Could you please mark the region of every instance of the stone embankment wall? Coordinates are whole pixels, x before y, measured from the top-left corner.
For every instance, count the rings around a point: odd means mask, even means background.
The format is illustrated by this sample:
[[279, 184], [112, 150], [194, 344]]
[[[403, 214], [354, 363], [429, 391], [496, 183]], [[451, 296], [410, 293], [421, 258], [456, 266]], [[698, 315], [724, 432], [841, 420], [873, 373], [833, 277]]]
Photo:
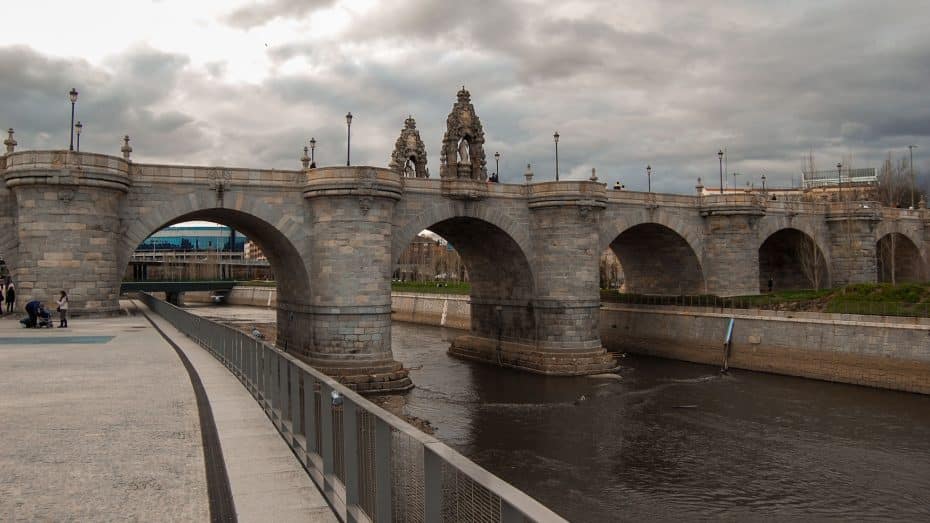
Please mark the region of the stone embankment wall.
[[601, 334], [604, 345], [611, 351], [622, 351], [721, 366], [724, 355], [724, 339], [729, 318], [735, 318], [729, 362], [729, 367], [930, 394], [930, 323], [927, 319], [810, 313], [763, 311], [708, 311], [704, 309], [666, 307], [656, 308], [622, 305], [605, 305], [601, 311]]
[[[669, 307], [653, 308], [642, 306], [605, 304], [601, 309], [600, 328], [602, 342], [609, 351], [634, 353], [720, 366], [723, 360], [723, 342], [729, 317], [735, 319], [729, 366], [735, 368], [930, 394], [930, 319], [790, 312], [733, 310], [712, 312], [704, 308]], [[432, 294], [392, 293], [392, 319], [467, 330], [470, 325], [469, 296]], [[275, 306], [275, 288], [235, 287], [228, 299], [230, 304], [264, 306]], [[189, 302], [208, 302], [210, 293], [186, 293], [185, 300]]]
[[[448, 327], [465, 330], [470, 329], [470, 305], [468, 296], [441, 294], [423, 294], [396, 292], [392, 294], [392, 320]], [[237, 286], [227, 295], [226, 302], [231, 305], [243, 305], [269, 307], [275, 307], [277, 303], [275, 287], [259, 287]], [[188, 303], [209, 303], [212, 292], [186, 292], [183, 300]]]

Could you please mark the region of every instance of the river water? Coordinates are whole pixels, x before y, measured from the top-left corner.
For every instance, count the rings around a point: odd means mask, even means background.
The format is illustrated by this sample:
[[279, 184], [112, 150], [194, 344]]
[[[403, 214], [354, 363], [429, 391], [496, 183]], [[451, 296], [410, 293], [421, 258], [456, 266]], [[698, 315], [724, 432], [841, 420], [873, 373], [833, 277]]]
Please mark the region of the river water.
[[[547, 378], [452, 358], [445, 353], [450, 339], [461, 331], [395, 322], [392, 332], [394, 356], [408, 367], [416, 388], [407, 395], [407, 412], [430, 422], [441, 440], [572, 521], [771, 520], [930, 520], [930, 397], [737, 370], [721, 376], [714, 367], [643, 357], [625, 357], [619, 378]], [[219, 307], [209, 311], [238, 310], [257, 321], [273, 321], [273, 312], [260, 309]]]

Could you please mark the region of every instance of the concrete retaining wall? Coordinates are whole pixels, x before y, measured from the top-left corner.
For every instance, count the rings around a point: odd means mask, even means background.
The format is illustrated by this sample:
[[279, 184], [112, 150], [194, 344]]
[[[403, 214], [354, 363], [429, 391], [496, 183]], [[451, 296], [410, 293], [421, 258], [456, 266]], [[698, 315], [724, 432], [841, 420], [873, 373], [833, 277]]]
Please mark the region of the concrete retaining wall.
[[[440, 294], [423, 294], [396, 292], [392, 294], [392, 320], [448, 327], [466, 330], [470, 329], [470, 305], [468, 296]], [[259, 287], [237, 286], [228, 294], [226, 303], [233, 305], [242, 305], [272, 307], [277, 306], [276, 289], [272, 287]], [[188, 303], [209, 303], [212, 292], [186, 292], [183, 300]]]
[[[602, 343], [608, 349], [721, 366], [723, 359], [723, 341], [728, 320], [733, 316], [735, 323], [729, 365], [736, 368], [930, 394], [930, 319], [792, 312], [734, 310], [710, 312], [705, 308], [670, 307], [652, 308], [645, 306], [605, 304], [601, 309], [600, 326]], [[470, 297], [459, 295], [392, 293], [392, 318], [396, 320], [468, 330], [470, 326]], [[230, 305], [276, 306], [275, 289], [260, 287], [235, 287], [228, 298]], [[210, 293], [185, 293], [185, 302], [208, 302]]]
[[622, 305], [605, 305], [601, 311], [601, 334], [604, 345], [609, 349], [715, 365], [722, 365], [724, 336], [729, 318], [735, 318], [732, 347], [729, 360], [730, 367], [930, 394], [930, 325], [926, 319], [888, 318], [869, 316], [748, 311], [717, 312], [674, 307], [652, 308]]

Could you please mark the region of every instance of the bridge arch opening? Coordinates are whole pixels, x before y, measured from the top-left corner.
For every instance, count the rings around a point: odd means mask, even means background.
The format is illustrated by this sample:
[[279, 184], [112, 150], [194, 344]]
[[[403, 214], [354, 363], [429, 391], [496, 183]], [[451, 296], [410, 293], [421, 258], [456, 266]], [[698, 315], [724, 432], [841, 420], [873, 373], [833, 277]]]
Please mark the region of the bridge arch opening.
[[767, 292], [772, 281], [772, 290], [781, 290], [822, 289], [830, 286], [830, 277], [827, 262], [822, 250], [814, 239], [802, 231], [794, 228], [786, 228], [774, 232], [763, 241], [758, 250], [759, 264], [759, 287], [761, 292]]
[[[535, 286], [533, 274], [527, 257], [520, 245], [503, 228], [482, 219], [470, 217], [453, 217], [432, 224], [413, 240], [394, 262], [393, 275], [395, 279], [429, 281], [434, 286], [466, 281], [470, 287], [470, 330], [472, 334], [485, 338], [524, 342], [536, 339], [536, 326], [533, 304]], [[415, 313], [445, 316], [449, 311], [424, 309]], [[452, 325], [451, 317], [444, 325]]]
[[621, 292], [658, 295], [675, 295], [704, 294], [706, 287], [703, 270], [698, 256], [685, 238], [669, 227], [656, 223], [643, 223], [626, 229], [611, 242], [608, 248], [609, 254], [613, 254], [620, 265], [617, 268], [610, 256], [603, 256], [602, 274], [606, 266], [606, 277], [608, 284], [619, 283]]
[[879, 282], [895, 284], [920, 281], [924, 279], [923, 260], [919, 250], [915, 243], [904, 234], [893, 232], [884, 235], [878, 240], [876, 248], [877, 264], [877, 278]]
[[[135, 243], [134, 249], [146, 239], [158, 232], [177, 224], [188, 222], [210, 222], [226, 226], [242, 234], [257, 245], [262, 255], [266, 258], [277, 289], [276, 335], [269, 340], [282, 347], [292, 347], [301, 352], [310, 346], [312, 333], [299, 327], [310, 322], [301, 322], [301, 310], [310, 304], [312, 299], [312, 286], [305, 259], [300, 246], [271, 223], [255, 215], [227, 208], [214, 208], [195, 211], [178, 216], [151, 231], [138, 229], [130, 232], [130, 241]], [[132, 251], [121, 258], [127, 261], [122, 274], [127, 274], [132, 257]]]

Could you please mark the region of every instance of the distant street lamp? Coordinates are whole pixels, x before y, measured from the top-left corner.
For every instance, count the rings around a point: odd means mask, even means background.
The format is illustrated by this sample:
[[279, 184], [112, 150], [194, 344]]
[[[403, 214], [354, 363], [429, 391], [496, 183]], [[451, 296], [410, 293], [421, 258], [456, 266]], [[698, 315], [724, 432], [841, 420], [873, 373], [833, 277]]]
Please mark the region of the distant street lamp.
[[558, 151], [559, 133], [556, 131], [553, 135], [555, 146], [555, 159], [556, 163], [555, 168], [556, 166], [555, 173], [555, 180], [559, 182], [559, 166]]
[[69, 93], [69, 98], [71, 102], [72, 106], [71, 117], [71, 139], [69, 147], [70, 152], [74, 150], [74, 126], [75, 104], [78, 97], [78, 91], [74, 88], [72, 88]]
[[76, 151], [79, 152], [80, 150], [80, 138], [83, 127], [82, 123], [79, 120], [75, 125], [75, 133], [77, 138], [76, 145]]
[[765, 193], [766, 191], [766, 175], [763, 173], [761, 177], [762, 185], [762, 192]]
[[841, 196], [842, 194], [842, 178], [841, 180], [842, 164], [837, 162], [836, 166], [838, 171], [838, 195]]
[[647, 175], [647, 182], [648, 192], [651, 193], [651, 172], [652, 170], [651, 165], [647, 165], [646, 171]]
[[315, 151], [316, 141], [314, 137], [312, 137], [309, 142], [310, 146], [310, 165], [311, 169], [316, 167], [315, 160]]
[[501, 156], [499, 152], [495, 152], [494, 156], [496, 164], [495, 169], [495, 182], [499, 182], [499, 161]]
[[914, 171], [913, 166], [913, 149], [919, 147], [916, 145], [908, 145], [910, 156], [909, 164], [911, 179], [911, 209], [915, 208], [915, 188], [916, 184]]
[[353, 116], [349, 111], [346, 116], [347, 130], [347, 166], [350, 166], [350, 154], [351, 132], [351, 125]]
[[723, 173], [722, 162], [724, 154], [723, 150], [719, 150], [717, 155], [719, 160], [719, 170], [720, 174], [719, 178], [720, 182], [720, 189], [719, 191], [722, 195], [724, 191], [723, 188]]

